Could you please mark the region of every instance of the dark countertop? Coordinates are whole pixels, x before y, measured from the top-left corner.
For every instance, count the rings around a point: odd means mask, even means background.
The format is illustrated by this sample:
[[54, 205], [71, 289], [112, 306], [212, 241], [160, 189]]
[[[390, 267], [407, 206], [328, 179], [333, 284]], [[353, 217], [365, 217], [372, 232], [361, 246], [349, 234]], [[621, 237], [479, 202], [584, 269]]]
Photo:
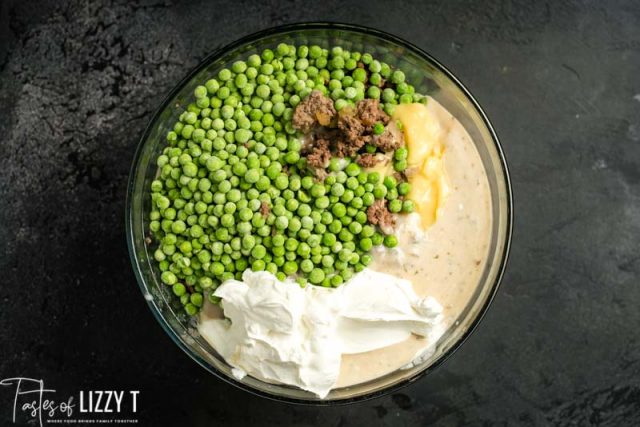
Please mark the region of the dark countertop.
[[[39, 3], [4, 0], [0, 8], [0, 378], [19, 376], [41, 378], [60, 393], [88, 389], [140, 389], [141, 425], [403, 425], [591, 425], [632, 426], [640, 424], [640, 243], [640, 5], [636, 2], [473, 2], [455, 1], [390, 3], [379, 1], [335, 2], [272, 1], [176, 2], [48, 1]], [[462, 348], [435, 373], [393, 395], [357, 405], [328, 408], [290, 406], [249, 395], [209, 375], [172, 344], [149, 311], [132, 274], [124, 234], [124, 200], [129, 166], [138, 140], [155, 107], [176, 82], [207, 53], [246, 34], [278, 24], [307, 20], [333, 20], [374, 26], [403, 37], [430, 52], [452, 70], [479, 99], [499, 133], [511, 168], [515, 197], [515, 226], [510, 263], [503, 284], [483, 323]], [[10, 426], [12, 394], [0, 387], [0, 421]]]

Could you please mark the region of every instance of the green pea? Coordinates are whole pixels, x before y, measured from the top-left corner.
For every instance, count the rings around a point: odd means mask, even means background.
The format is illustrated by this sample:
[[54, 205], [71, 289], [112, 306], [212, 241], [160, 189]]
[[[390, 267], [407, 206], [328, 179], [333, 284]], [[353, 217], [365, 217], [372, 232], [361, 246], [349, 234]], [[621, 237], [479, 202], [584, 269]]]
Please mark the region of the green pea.
[[286, 275], [291, 275], [295, 274], [298, 270], [298, 265], [296, 262], [292, 261], [288, 261], [284, 263], [282, 272], [283, 271]]
[[348, 227], [349, 231], [354, 234], [359, 234], [362, 230], [362, 226], [359, 222], [355, 221], [354, 221], [350, 223]]
[[322, 282], [325, 278], [325, 274], [324, 271], [318, 268], [314, 268], [309, 274], [309, 281], [314, 284], [318, 284]]
[[402, 203], [402, 212], [406, 213], [410, 213], [414, 211], [414, 204], [412, 200], [404, 200]]
[[388, 190], [386, 197], [387, 200], [391, 201], [397, 199], [398, 195], [397, 189], [395, 188], [391, 188], [393, 189]]
[[398, 243], [397, 238], [396, 236], [392, 235], [388, 235], [384, 237], [384, 245], [389, 248], [393, 248], [397, 246]]
[[206, 88], [209, 95], [213, 95], [218, 90], [220, 86], [216, 79], [209, 79], [205, 84], [205, 88]]
[[300, 262], [300, 270], [305, 273], [309, 273], [314, 269], [314, 265], [312, 261], [308, 259], [305, 259]]
[[261, 259], [265, 257], [266, 253], [266, 248], [262, 245], [255, 245], [251, 251], [251, 256], [256, 259]]
[[398, 184], [397, 189], [399, 195], [406, 195], [410, 192], [411, 188], [411, 187], [410, 183], [406, 182], [405, 182]]
[[383, 183], [384, 185], [387, 189], [391, 189], [396, 187], [397, 183], [396, 179], [392, 176], [386, 176], [384, 179]]
[[383, 235], [377, 232], [372, 236], [371, 235], [372, 242], [374, 246], [377, 246], [383, 243], [384, 237]]
[[405, 77], [404, 73], [400, 70], [395, 70], [391, 75], [391, 81], [396, 84], [404, 83]]
[[328, 197], [324, 196], [320, 197], [315, 200], [315, 207], [319, 208], [320, 209], [325, 209], [329, 207], [330, 202]]
[[166, 284], [169, 285], [173, 285], [177, 282], [177, 278], [174, 273], [173, 273], [169, 271], [166, 271], [161, 274], [161, 281]]
[[[367, 97], [374, 99], [380, 99], [381, 93], [380, 89], [376, 86], [370, 86], [367, 90]], [[369, 81], [373, 84], [374, 84], [371, 80]]]
[[285, 216], [280, 216], [276, 218], [275, 223], [275, 227], [278, 229], [283, 230], [287, 228], [289, 224], [289, 221], [287, 217]]
[[407, 161], [405, 160], [398, 160], [394, 162], [394, 170], [401, 172], [405, 171], [407, 168]]

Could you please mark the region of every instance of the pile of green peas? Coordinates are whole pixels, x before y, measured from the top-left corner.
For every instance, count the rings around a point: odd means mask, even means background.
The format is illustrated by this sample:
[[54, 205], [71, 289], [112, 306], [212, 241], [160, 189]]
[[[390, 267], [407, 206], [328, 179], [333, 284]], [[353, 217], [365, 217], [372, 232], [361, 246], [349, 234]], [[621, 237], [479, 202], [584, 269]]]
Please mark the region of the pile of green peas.
[[[157, 245], [153, 255], [159, 265], [161, 281], [171, 287], [189, 315], [196, 315], [207, 297], [213, 303], [218, 302], [212, 291], [225, 280], [240, 279], [246, 269], [272, 272], [279, 280], [294, 276], [300, 285], [339, 286], [372, 262], [371, 248], [382, 244], [391, 248], [398, 244], [396, 236], [383, 234], [368, 221], [366, 210], [377, 200], [386, 200], [390, 212], [413, 212], [413, 202], [405, 197], [410, 192], [410, 184], [375, 172], [367, 173], [352, 159], [332, 159], [328, 167], [329, 175], [322, 181], [313, 177], [300, 154], [302, 138], [290, 122], [294, 109], [313, 89], [333, 98], [337, 111], [366, 98], [380, 99], [382, 108], [390, 115], [398, 103], [424, 102], [425, 98], [405, 82], [404, 74], [366, 53], [349, 52], [337, 46], [330, 50], [315, 46], [293, 46], [282, 43], [275, 50], [267, 49], [218, 72], [217, 77], [194, 89], [195, 102], [189, 104], [167, 136], [167, 145], [157, 159], [158, 175], [151, 185], [150, 231]], [[393, 153], [395, 170], [401, 171], [406, 168], [407, 150], [403, 146]], [[382, 89], [378, 86], [383, 78], [393, 83]], [[373, 129], [378, 135], [385, 129]]]

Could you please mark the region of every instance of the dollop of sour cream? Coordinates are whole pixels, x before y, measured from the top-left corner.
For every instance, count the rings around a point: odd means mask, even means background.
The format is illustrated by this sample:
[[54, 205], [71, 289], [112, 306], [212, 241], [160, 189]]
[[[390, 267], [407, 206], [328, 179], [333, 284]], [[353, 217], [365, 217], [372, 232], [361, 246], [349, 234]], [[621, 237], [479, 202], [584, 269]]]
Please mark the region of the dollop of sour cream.
[[335, 385], [339, 374], [342, 355], [370, 351], [402, 342], [414, 334], [427, 338], [430, 344], [435, 343], [442, 332], [442, 306], [432, 297], [418, 298], [409, 281], [387, 274], [365, 269], [338, 288], [326, 288], [314, 286], [301, 287], [291, 280], [280, 281], [270, 273], [245, 270], [242, 281], [233, 280], [225, 281], [214, 293], [220, 298], [226, 319], [217, 319], [201, 316], [198, 329], [200, 333], [233, 368], [233, 373], [239, 380], [247, 374], [269, 382], [289, 384], [314, 393], [323, 399]]

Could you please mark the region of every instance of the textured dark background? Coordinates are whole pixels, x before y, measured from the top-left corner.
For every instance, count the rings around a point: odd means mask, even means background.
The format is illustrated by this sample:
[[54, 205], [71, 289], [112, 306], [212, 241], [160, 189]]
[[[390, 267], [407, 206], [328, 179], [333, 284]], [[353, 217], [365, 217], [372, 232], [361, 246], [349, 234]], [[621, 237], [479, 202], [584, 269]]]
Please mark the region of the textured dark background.
[[[639, 2], [447, 1], [430, 2], [336, 1], [112, 2], [56, 1], [36, 2], [1, 0], [0, 17], [0, 378], [19, 375], [45, 379], [47, 386], [71, 393], [80, 389], [121, 388], [141, 390], [139, 419], [143, 425], [408, 425], [581, 425], [634, 426], [640, 424], [640, 154], [640, 6]], [[462, 79], [482, 103], [501, 137], [511, 167], [516, 203], [516, 218], [511, 262], [497, 298], [480, 328], [440, 370], [394, 395], [353, 406], [329, 408], [294, 407], [251, 396], [208, 375], [173, 344], [150, 314], [131, 272], [124, 235], [124, 198], [130, 162], [138, 140], [152, 112], [176, 82], [207, 53], [246, 34], [275, 25], [304, 20], [333, 20], [374, 26], [403, 37], [433, 54]], [[0, 387], [0, 423], [10, 425], [11, 392]]]

